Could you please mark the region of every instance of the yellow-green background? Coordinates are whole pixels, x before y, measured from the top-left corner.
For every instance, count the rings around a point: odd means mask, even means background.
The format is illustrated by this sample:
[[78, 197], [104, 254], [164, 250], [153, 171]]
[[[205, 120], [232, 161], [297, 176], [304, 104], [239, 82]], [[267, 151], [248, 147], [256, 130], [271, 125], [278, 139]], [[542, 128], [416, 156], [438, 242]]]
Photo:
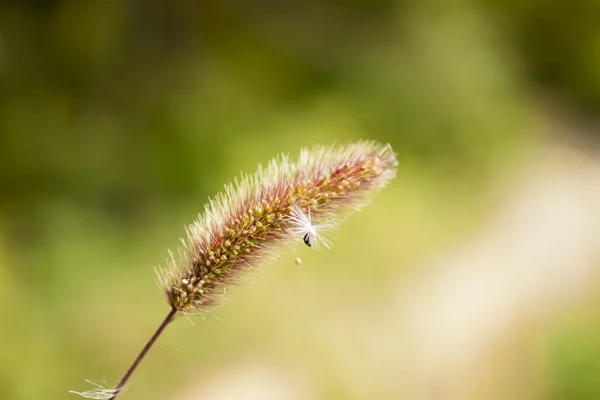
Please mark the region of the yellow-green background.
[[[236, 386], [236, 376], [249, 365], [268, 366], [253, 382], [283, 370], [297, 398], [332, 399], [415, 398], [397, 386], [406, 372], [385, 370], [404, 362], [375, 364], [356, 333], [389, 330], [388, 309], [400, 282], [432, 259], [473, 236], [485, 225], [513, 177], [526, 167], [531, 154], [550, 137], [594, 144], [598, 129], [585, 129], [582, 133], [546, 132], [556, 110], [594, 126], [600, 102], [600, 3], [594, 0], [454, 1], [161, 1], [5, 0], [0, 3], [0, 400], [78, 398], [68, 390], [87, 390], [86, 377], [114, 385], [169, 309], [155, 282], [153, 267], [162, 264], [206, 201], [241, 171], [251, 172], [282, 151], [295, 155], [301, 147], [369, 139], [392, 143], [400, 162], [397, 178], [369, 206], [343, 224], [332, 251], [315, 253], [304, 247], [271, 265], [247, 286], [234, 289], [224, 306], [203, 318], [180, 319], [170, 326], [134, 376], [123, 399], [188, 399], [224, 378], [223, 387]], [[600, 399], [600, 324], [593, 287], [576, 305], [558, 312], [555, 318], [535, 319], [514, 329], [516, 348], [539, 347], [538, 351], [496, 350], [500, 365], [526, 368], [527, 378], [507, 379], [501, 366], [484, 384], [462, 375], [465, 385], [483, 385], [475, 393], [494, 393], [500, 398]], [[401, 359], [405, 343], [399, 339], [383, 344]], [[478, 361], [483, 366], [498, 362], [491, 355]], [[446, 398], [434, 390], [423, 398]], [[259, 398], [247, 392], [233, 398]], [[301, 267], [294, 265], [296, 255], [304, 259]], [[530, 354], [542, 355], [531, 366]]]

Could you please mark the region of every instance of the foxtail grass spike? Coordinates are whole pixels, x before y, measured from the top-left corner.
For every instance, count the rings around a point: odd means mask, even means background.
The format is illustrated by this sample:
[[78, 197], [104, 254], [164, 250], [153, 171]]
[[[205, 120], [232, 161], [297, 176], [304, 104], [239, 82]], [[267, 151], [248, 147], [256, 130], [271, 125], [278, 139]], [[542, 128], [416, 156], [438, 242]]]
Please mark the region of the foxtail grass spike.
[[365, 205], [376, 190], [382, 188], [394, 177], [397, 162], [391, 146], [363, 141], [343, 147], [317, 147], [311, 150], [303, 149], [297, 162], [293, 163], [285, 156], [272, 160], [266, 169], [261, 168], [252, 176], [244, 175], [209, 202], [204, 212], [187, 230], [187, 239], [176, 257], [172, 255], [167, 267], [158, 271], [160, 282], [166, 293], [170, 305], [180, 313], [194, 313], [214, 307], [229, 287], [248, 271], [275, 259], [285, 244], [304, 242], [308, 246], [322, 244], [329, 249], [329, 241], [324, 234], [335, 227], [343, 217]]

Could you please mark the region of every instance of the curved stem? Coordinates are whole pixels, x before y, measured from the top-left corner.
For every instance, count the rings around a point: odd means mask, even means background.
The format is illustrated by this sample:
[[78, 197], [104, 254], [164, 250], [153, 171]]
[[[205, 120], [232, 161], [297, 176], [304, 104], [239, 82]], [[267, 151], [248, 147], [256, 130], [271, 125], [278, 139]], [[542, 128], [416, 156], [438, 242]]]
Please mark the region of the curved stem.
[[114, 400], [123, 388], [132, 374], [140, 363], [146, 354], [163, 331], [169, 323], [173, 320], [175, 315], [177, 311], [175, 308], [172, 308], [168, 315], [147, 343], [123, 377], [114, 390], [114, 394], [108, 400]]

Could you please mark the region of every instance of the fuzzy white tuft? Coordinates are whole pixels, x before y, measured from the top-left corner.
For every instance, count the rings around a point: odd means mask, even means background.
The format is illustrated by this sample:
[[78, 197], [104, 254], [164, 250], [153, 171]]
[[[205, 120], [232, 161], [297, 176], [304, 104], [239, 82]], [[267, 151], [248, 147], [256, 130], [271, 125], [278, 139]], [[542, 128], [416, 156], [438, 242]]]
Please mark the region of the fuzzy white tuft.
[[116, 394], [124, 390], [125, 387], [118, 389], [112, 389], [106, 388], [100, 384], [91, 380], [86, 379], [85, 381], [90, 384], [96, 386], [96, 388], [92, 389], [83, 392], [71, 391], [68, 392], [79, 395], [85, 398], [97, 400], [105, 400], [113, 398]]
[[291, 224], [291, 230], [292, 235], [297, 235], [299, 239], [303, 239], [306, 245], [315, 249], [315, 250], [319, 250], [321, 245], [328, 249], [331, 249], [332, 234], [339, 226], [339, 222], [335, 220], [331, 220], [323, 221], [317, 224], [313, 223], [310, 207], [308, 208], [306, 213], [297, 205], [292, 205], [292, 212], [288, 219]]

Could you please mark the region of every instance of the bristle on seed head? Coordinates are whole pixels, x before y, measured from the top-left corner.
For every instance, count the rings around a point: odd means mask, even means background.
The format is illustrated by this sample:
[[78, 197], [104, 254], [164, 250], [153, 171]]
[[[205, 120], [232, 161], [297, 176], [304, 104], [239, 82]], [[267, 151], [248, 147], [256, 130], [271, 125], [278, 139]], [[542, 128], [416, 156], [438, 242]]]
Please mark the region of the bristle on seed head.
[[317, 147], [311, 150], [303, 149], [297, 162], [293, 163], [284, 155], [272, 160], [265, 169], [261, 166], [253, 176], [244, 175], [205, 205], [205, 211], [187, 230], [187, 238], [177, 258], [172, 255], [166, 268], [158, 270], [160, 282], [172, 307], [181, 313], [193, 313], [214, 307], [228, 286], [233, 284], [246, 272], [276, 258], [284, 244], [298, 243], [303, 240], [307, 244], [329, 248], [331, 243], [326, 234], [336, 227], [343, 218], [368, 203], [374, 192], [383, 187], [395, 176], [397, 160], [390, 146], [368, 141], [362, 141], [342, 147]]

